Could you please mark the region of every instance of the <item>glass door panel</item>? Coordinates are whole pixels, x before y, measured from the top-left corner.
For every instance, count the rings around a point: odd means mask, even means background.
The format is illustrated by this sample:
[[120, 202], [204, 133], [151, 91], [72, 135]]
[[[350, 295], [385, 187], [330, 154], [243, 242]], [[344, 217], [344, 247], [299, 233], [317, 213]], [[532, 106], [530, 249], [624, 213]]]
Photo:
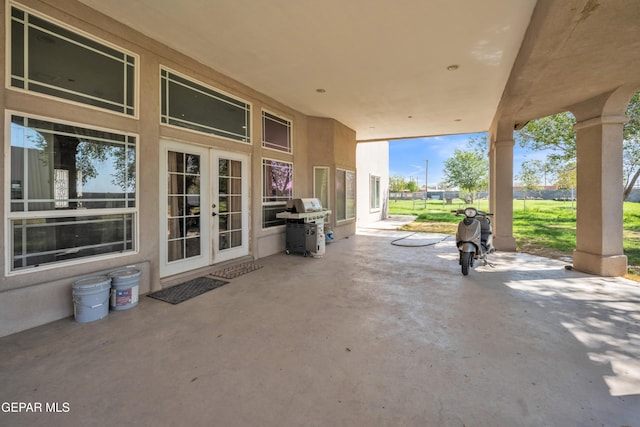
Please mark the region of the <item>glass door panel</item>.
[[200, 220], [200, 202], [201, 198], [200, 189], [200, 156], [182, 152], [168, 151], [167, 155], [169, 172], [167, 193], [168, 211], [167, 219], [169, 226], [168, 232], [169, 238], [168, 262], [175, 261], [198, 256], [202, 254], [200, 240], [201, 233]]
[[165, 200], [166, 208], [160, 213], [163, 223], [161, 237], [161, 275], [165, 276], [208, 265], [210, 257], [209, 229], [210, 225], [208, 205], [209, 195], [209, 186], [208, 149], [178, 143], [163, 141], [161, 165], [166, 185], [161, 191], [161, 200]]
[[161, 182], [165, 183], [161, 188], [160, 196], [161, 204], [160, 251], [161, 261], [160, 276], [164, 277], [247, 255], [248, 251], [249, 218], [248, 214], [249, 192], [249, 156], [241, 154], [217, 151], [203, 147], [163, 140], [161, 144]]
[[218, 201], [217, 206], [214, 210], [217, 214], [214, 229], [215, 262], [248, 254], [248, 175], [247, 171], [248, 163], [248, 156], [231, 153], [216, 152], [214, 163], [218, 168], [217, 188], [214, 186], [214, 196]]

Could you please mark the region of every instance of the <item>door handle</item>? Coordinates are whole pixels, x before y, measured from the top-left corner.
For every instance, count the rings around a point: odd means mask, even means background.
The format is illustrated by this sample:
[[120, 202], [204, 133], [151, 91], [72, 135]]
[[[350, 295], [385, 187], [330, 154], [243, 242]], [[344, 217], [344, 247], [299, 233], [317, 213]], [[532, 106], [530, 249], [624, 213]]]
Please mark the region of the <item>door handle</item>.
[[217, 215], [217, 213], [216, 212], [212, 212], [212, 217], [218, 216]]

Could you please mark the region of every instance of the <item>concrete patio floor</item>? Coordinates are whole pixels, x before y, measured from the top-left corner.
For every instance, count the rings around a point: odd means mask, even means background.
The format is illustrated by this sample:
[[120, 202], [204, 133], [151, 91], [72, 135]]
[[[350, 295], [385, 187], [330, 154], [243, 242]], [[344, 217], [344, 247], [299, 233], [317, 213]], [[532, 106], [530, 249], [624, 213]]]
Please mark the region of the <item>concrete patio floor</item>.
[[[565, 263], [524, 254], [495, 253], [492, 266], [477, 267], [465, 278], [460, 273], [452, 237], [419, 233], [397, 243], [412, 245], [434, 243], [423, 247], [398, 247], [389, 243], [410, 233], [382, 229], [388, 222], [328, 245], [323, 259], [280, 254], [256, 261], [264, 268], [231, 280], [227, 285], [175, 306], [143, 296], [138, 307], [110, 313], [104, 320], [82, 324], [66, 319], [0, 339], [0, 426], [172, 425], [188, 426], [640, 426], [640, 285], [624, 279], [596, 277], [564, 269]], [[5, 410], [8, 402], [42, 403], [42, 412], [12, 413]], [[46, 412], [46, 403], [58, 403], [59, 413]]]

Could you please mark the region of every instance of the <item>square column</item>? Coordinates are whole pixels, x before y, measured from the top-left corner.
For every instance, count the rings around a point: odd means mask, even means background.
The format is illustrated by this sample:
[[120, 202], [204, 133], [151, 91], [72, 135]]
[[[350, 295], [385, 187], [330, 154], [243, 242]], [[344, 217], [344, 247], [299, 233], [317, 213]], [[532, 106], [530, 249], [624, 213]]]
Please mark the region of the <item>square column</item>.
[[490, 189], [491, 205], [494, 215], [493, 227], [494, 237], [493, 243], [496, 249], [502, 251], [508, 251], [512, 252], [516, 250], [516, 243], [513, 234], [513, 155], [514, 139], [494, 141], [490, 153], [492, 157], [490, 160]]
[[495, 174], [495, 149], [493, 144], [489, 144], [488, 156], [489, 162], [489, 169], [488, 190], [489, 212], [496, 212], [495, 199], [494, 195], [495, 193], [495, 181], [496, 183]]
[[622, 164], [623, 124], [626, 117], [614, 116], [593, 118], [576, 124], [577, 174], [577, 202], [576, 247], [573, 257], [573, 265], [577, 270], [603, 276], [621, 276], [627, 273], [627, 259], [623, 251], [623, 199]]

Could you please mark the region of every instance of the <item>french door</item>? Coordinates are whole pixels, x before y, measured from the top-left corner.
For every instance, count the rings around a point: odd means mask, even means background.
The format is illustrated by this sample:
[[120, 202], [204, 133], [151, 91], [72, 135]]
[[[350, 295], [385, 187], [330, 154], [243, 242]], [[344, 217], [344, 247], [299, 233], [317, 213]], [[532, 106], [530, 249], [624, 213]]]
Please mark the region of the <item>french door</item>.
[[212, 212], [213, 224], [213, 263], [230, 260], [248, 254], [248, 160], [248, 156], [239, 154], [219, 151], [212, 151], [212, 163], [214, 171], [212, 194], [213, 194]]
[[248, 254], [248, 155], [219, 151], [199, 146], [169, 141], [161, 141], [161, 181], [160, 198], [161, 202], [160, 275], [164, 277], [228, 260]]

